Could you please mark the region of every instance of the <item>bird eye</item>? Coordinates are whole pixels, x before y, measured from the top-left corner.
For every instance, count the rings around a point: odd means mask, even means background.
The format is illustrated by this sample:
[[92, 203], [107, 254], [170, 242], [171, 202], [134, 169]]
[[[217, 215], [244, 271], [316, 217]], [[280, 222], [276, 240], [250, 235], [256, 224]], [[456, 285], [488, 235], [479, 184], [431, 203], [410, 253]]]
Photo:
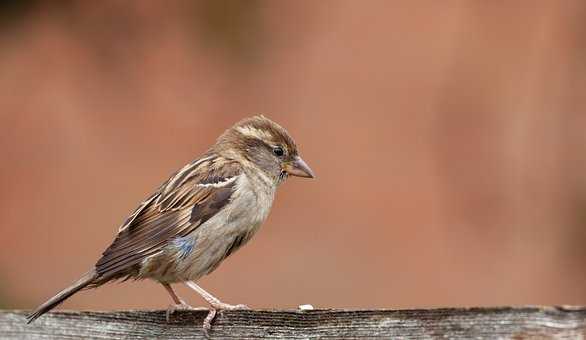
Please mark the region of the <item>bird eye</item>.
[[273, 152], [276, 156], [281, 157], [284, 155], [284, 151], [282, 147], [278, 146], [273, 148]]

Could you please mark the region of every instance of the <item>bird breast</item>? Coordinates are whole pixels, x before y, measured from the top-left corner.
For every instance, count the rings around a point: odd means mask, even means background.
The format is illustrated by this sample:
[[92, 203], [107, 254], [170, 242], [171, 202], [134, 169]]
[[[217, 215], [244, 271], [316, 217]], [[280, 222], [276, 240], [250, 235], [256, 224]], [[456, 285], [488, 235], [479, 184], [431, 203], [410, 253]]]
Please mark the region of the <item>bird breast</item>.
[[161, 264], [168, 261], [170, 268], [161, 268], [153, 278], [163, 282], [174, 282], [190, 280], [195, 280], [213, 271], [222, 261], [248, 242], [267, 218], [272, 204], [276, 188], [266, 184], [263, 179], [251, 177], [245, 174], [241, 174], [236, 181], [235, 189], [228, 204], [224, 208], [189, 235], [170, 243], [166, 252], [162, 255], [166, 259], [159, 259]]

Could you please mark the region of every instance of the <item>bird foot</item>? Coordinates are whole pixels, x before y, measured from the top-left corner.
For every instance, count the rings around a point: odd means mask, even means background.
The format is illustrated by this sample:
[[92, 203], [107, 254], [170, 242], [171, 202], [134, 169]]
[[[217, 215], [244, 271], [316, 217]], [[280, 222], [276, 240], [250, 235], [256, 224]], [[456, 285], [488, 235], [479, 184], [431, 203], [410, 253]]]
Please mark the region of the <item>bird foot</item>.
[[217, 310], [247, 310], [251, 309], [246, 305], [242, 304], [235, 305], [231, 305], [226, 303], [221, 302], [217, 302], [212, 305], [213, 308]]
[[203, 325], [203, 329], [206, 337], [209, 337], [209, 332], [211, 329], [211, 324], [215, 317], [218, 311], [227, 310], [249, 310], [250, 308], [244, 304], [232, 305], [218, 301], [212, 304], [209, 309], [209, 313], [204, 320]]
[[166, 319], [168, 323], [170, 320], [170, 316], [175, 312], [181, 310], [207, 310], [207, 308], [203, 307], [193, 307], [183, 301], [182, 300], [180, 304], [171, 304], [168, 308], [166, 312]]

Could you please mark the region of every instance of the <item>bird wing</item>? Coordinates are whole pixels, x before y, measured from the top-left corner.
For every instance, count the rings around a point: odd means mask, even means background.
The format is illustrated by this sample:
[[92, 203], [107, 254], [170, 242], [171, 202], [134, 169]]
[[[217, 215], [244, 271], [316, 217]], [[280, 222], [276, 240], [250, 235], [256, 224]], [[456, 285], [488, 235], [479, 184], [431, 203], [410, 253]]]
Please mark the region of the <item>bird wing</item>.
[[238, 177], [241, 173], [239, 163], [215, 155], [207, 155], [187, 165], [169, 178], [158, 190], [141, 204], [129, 217], [120, 228], [117, 236], [113, 243], [105, 250], [102, 257], [96, 264], [96, 271], [101, 278], [107, 280], [130, 276], [138, 271], [140, 263], [146, 258], [161, 252], [168, 243], [177, 237], [186, 236], [215, 215], [230, 201]]

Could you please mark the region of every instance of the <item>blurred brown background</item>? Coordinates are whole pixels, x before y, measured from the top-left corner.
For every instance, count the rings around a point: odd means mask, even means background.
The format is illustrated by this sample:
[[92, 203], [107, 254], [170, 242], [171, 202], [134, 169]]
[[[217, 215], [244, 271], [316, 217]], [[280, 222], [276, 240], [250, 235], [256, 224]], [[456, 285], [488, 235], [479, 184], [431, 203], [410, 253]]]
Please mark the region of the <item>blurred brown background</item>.
[[[127, 215], [174, 171], [206, 150], [226, 127], [251, 114], [263, 113], [286, 127], [294, 135], [306, 160], [318, 174], [317, 181], [289, 180], [280, 190], [271, 215], [254, 240], [200, 284], [229, 303], [244, 303], [257, 308], [293, 308], [305, 302], [320, 307], [400, 308], [473, 305], [586, 304], [586, 9], [585, 1], [165, 1], [26, 1], [4, 2], [0, 6], [0, 270], [0, 308], [32, 308], [73, 281], [93, 265]], [[170, 301], [163, 289], [150, 281], [110, 285], [74, 296], [63, 307], [90, 309], [166, 308]], [[182, 288], [180, 292], [192, 305], [205, 305], [197, 295]]]

